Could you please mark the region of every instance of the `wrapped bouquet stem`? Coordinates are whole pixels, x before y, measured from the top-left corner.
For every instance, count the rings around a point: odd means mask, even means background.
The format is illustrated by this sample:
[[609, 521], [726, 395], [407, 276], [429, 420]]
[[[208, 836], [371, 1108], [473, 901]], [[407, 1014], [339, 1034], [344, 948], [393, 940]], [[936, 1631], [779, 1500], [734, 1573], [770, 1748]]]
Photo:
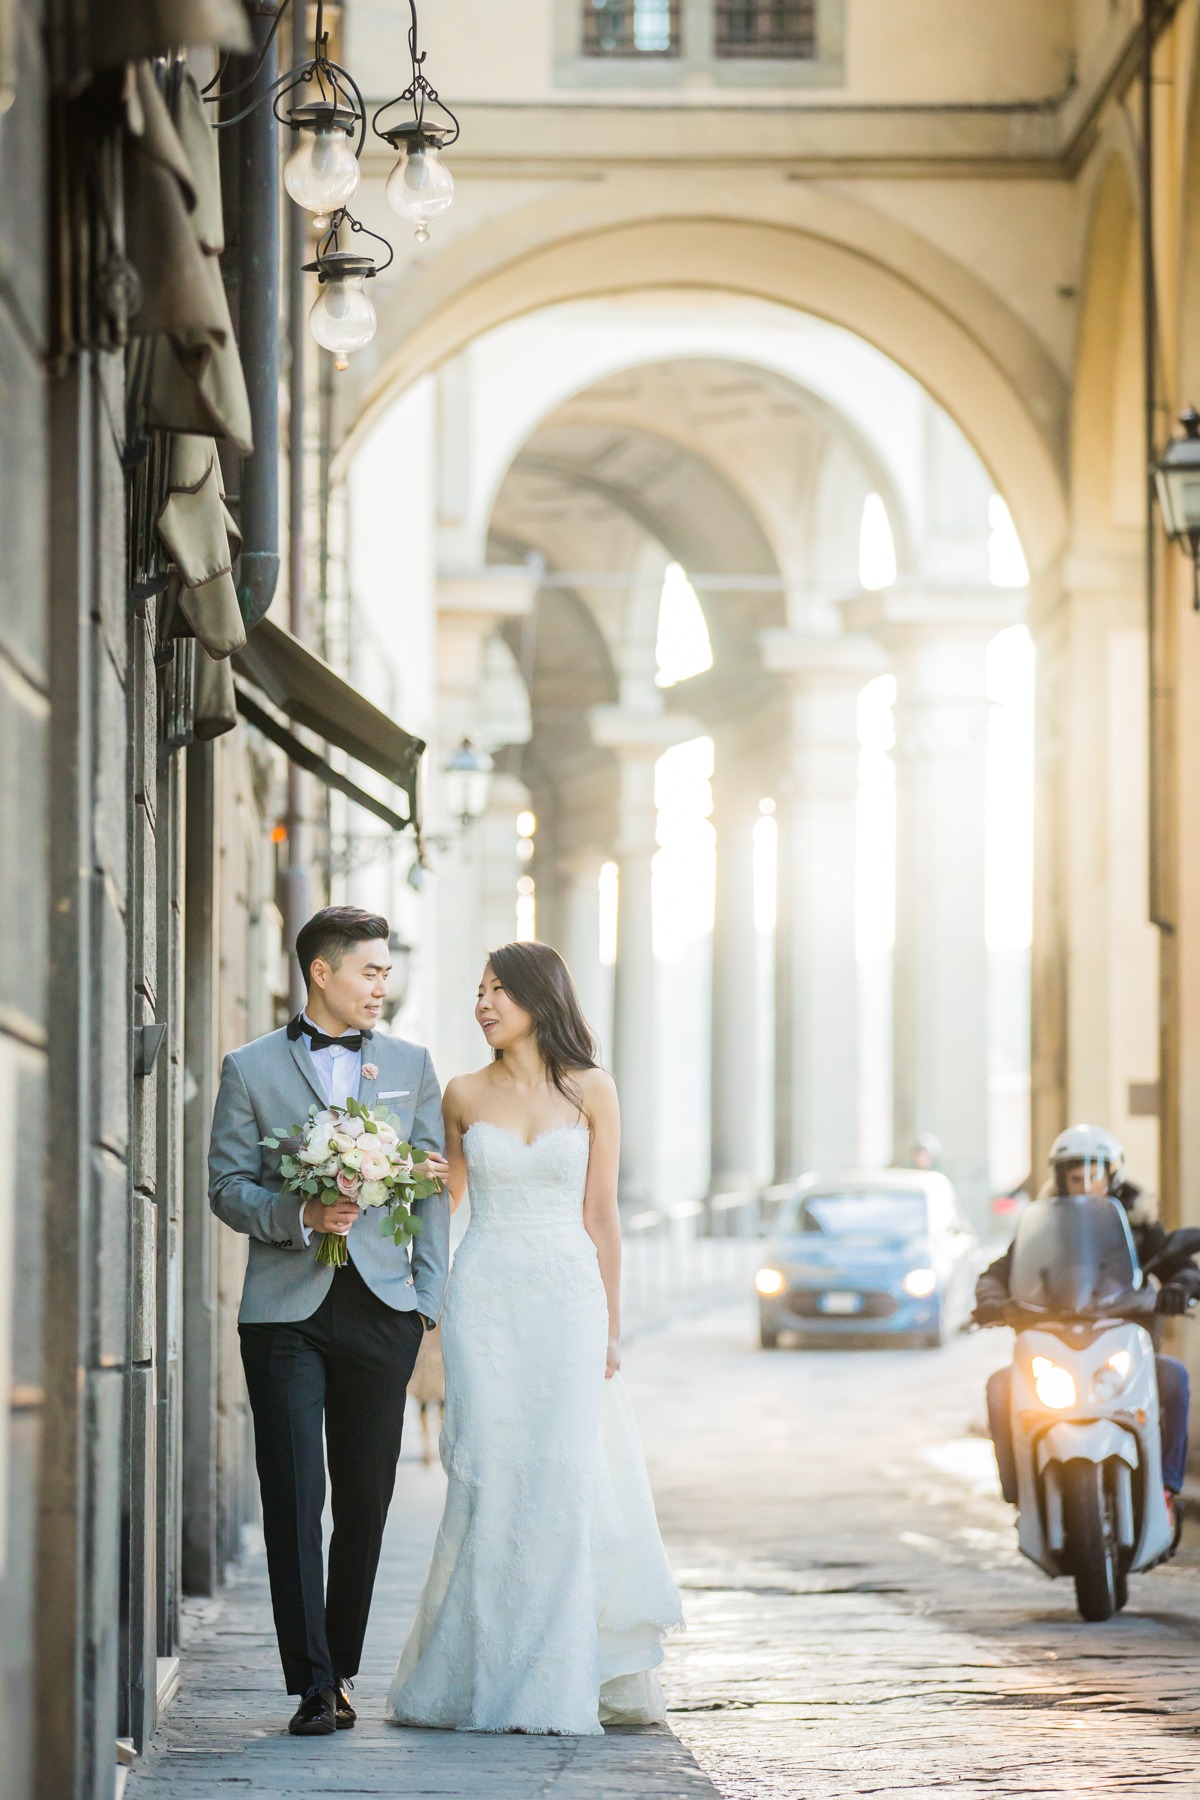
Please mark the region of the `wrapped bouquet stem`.
[[[402, 1248], [420, 1231], [420, 1220], [413, 1216], [413, 1203], [440, 1190], [440, 1180], [415, 1173], [420, 1156], [400, 1135], [398, 1119], [384, 1109], [371, 1109], [350, 1098], [344, 1107], [311, 1108], [306, 1124], [279, 1130], [261, 1141], [265, 1147], [279, 1150], [283, 1192], [295, 1194], [302, 1208], [310, 1198], [328, 1206], [347, 1201], [383, 1211], [382, 1231]], [[337, 1232], [322, 1233], [316, 1261], [336, 1267], [349, 1260], [345, 1237]]]

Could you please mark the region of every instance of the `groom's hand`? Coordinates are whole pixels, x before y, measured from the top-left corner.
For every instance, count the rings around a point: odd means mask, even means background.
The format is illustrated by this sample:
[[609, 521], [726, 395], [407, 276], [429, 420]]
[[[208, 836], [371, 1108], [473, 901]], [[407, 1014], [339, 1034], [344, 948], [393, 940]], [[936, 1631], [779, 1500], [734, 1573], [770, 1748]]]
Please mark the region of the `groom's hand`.
[[342, 1199], [333, 1204], [328, 1205], [316, 1198], [311, 1198], [306, 1201], [303, 1211], [303, 1222], [310, 1231], [344, 1236], [349, 1232], [361, 1210], [354, 1200]]
[[435, 1179], [445, 1182], [449, 1175], [449, 1166], [445, 1157], [434, 1151], [424, 1152], [424, 1161], [414, 1162], [413, 1174], [422, 1179]]

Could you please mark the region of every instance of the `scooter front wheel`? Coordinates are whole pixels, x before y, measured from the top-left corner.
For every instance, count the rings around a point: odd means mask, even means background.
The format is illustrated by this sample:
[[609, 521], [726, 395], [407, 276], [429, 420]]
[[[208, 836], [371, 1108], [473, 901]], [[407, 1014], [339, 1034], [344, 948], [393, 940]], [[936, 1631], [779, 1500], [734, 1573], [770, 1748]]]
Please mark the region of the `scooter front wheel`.
[[1064, 1469], [1064, 1522], [1067, 1554], [1074, 1579], [1078, 1609], [1083, 1619], [1097, 1623], [1110, 1619], [1119, 1606], [1120, 1567], [1114, 1504], [1104, 1466], [1082, 1459], [1069, 1462]]

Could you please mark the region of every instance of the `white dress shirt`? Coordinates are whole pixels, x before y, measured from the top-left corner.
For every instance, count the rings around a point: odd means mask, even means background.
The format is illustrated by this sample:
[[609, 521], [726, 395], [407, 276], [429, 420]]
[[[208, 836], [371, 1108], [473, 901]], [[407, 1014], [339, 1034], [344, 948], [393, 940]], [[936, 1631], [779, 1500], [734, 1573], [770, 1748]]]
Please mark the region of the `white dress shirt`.
[[[345, 1107], [348, 1098], [358, 1098], [363, 1061], [363, 1049], [342, 1048], [337, 1043], [314, 1050], [305, 1036], [303, 1042], [312, 1063], [318, 1086], [324, 1095], [327, 1106]], [[312, 1232], [303, 1222], [304, 1201], [300, 1204], [300, 1229], [305, 1247], [310, 1243]], [[300, 1016], [314, 1031], [319, 1029], [304, 1011]]]

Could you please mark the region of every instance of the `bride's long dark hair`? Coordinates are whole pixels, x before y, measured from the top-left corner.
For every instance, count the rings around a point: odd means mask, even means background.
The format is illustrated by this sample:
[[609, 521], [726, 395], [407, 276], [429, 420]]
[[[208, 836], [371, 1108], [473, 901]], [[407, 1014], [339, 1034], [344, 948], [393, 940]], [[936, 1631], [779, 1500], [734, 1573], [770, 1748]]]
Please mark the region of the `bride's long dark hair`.
[[[514, 1003], [533, 1018], [538, 1051], [555, 1087], [574, 1106], [580, 1105], [578, 1086], [570, 1080], [571, 1072], [598, 1067], [596, 1042], [582, 1012], [572, 977], [563, 957], [548, 944], [532, 941], [506, 943], [488, 954], [491, 971]], [[496, 1060], [503, 1059], [502, 1049], [492, 1052]]]

